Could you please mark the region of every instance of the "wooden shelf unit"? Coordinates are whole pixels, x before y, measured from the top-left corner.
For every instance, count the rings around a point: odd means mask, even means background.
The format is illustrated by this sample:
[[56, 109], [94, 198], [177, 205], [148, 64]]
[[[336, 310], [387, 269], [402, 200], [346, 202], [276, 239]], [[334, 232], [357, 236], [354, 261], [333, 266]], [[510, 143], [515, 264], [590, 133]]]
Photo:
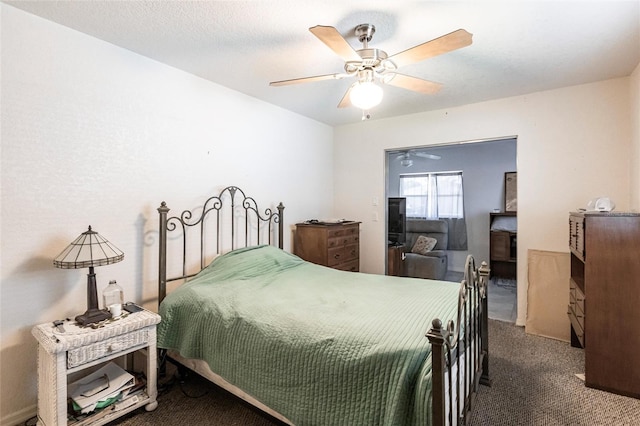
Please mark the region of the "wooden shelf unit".
[[505, 278], [516, 279], [517, 271], [517, 232], [506, 231], [502, 230], [491, 230], [494, 222], [497, 218], [504, 217], [517, 217], [517, 212], [491, 212], [490, 216], [490, 261], [491, 277], [495, 276]]
[[568, 313], [571, 324], [571, 345], [585, 348], [585, 386], [633, 397], [640, 398], [640, 264], [640, 214], [611, 212], [607, 213], [595, 212], [591, 213], [571, 213], [569, 217], [569, 243], [571, 255], [570, 299]]

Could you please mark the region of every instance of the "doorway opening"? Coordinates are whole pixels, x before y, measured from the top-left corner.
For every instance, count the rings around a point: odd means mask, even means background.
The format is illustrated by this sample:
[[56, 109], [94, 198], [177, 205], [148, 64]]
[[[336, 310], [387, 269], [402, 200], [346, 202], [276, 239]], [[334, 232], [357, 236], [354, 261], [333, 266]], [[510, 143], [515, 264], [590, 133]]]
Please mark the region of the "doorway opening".
[[[468, 254], [472, 254], [477, 262], [491, 261], [491, 221], [493, 213], [502, 213], [513, 208], [505, 206], [507, 199], [505, 188], [505, 173], [517, 173], [516, 155], [517, 143], [517, 136], [503, 137], [438, 145], [418, 146], [389, 149], [385, 151], [385, 201], [386, 205], [385, 228], [386, 235], [390, 237], [389, 220], [389, 200], [393, 199], [396, 204], [398, 199], [407, 198], [406, 218], [410, 219], [412, 215], [423, 215], [411, 205], [412, 194], [401, 187], [401, 180], [410, 181], [412, 176], [419, 176], [457, 172], [462, 172], [464, 213], [464, 219], [466, 235], [466, 249], [447, 250], [447, 272], [444, 280], [458, 282], [462, 279], [465, 261]], [[516, 277], [505, 277], [499, 270], [497, 275], [492, 274], [489, 291], [489, 318], [515, 323], [517, 316], [517, 284]], [[397, 243], [388, 238], [385, 252], [387, 257], [386, 269], [388, 275], [393, 267], [395, 274], [403, 274], [402, 265], [398, 265], [400, 256], [397, 251], [412, 251], [407, 242], [399, 248]], [[515, 229], [511, 241], [516, 241], [517, 229]], [[517, 246], [509, 248], [511, 254], [515, 254]], [[512, 268], [516, 268], [514, 256]], [[512, 215], [517, 219], [517, 212], [513, 212]]]

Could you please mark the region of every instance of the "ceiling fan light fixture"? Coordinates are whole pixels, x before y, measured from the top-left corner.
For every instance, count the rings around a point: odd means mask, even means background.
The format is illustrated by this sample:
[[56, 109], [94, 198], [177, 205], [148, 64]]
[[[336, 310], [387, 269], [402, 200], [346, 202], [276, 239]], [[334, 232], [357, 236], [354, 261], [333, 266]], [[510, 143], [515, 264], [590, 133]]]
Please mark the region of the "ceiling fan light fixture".
[[442, 84], [395, 72], [398, 68], [419, 62], [432, 57], [468, 46], [472, 43], [472, 35], [465, 30], [460, 29], [389, 56], [384, 50], [368, 47], [375, 32], [375, 26], [370, 24], [360, 24], [355, 29], [355, 35], [363, 45], [362, 49], [355, 50], [351, 44], [335, 27], [320, 25], [312, 26], [308, 30], [343, 60], [345, 74], [328, 74], [270, 82], [269, 86], [280, 86], [348, 77], [357, 77], [357, 82], [351, 86], [343, 96], [337, 106], [343, 108], [354, 105], [363, 111], [363, 120], [370, 118], [369, 109], [377, 105], [382, 101], [383, 89], [374, 83], [386, 84], [419, 93], [429, 95], [438, 91]]
[[404, 167], [411, 167], [413, 165], [413, 161], [410, 159], [404, 159], [399, 163]]
[[363, 110], [371, 109], [381, 103], [383, 96], [383, 89], [374, 83], [369, 81], [363, 82], [356, 82], [353, 86], [350, 92], [350, 100], [353, 105]]

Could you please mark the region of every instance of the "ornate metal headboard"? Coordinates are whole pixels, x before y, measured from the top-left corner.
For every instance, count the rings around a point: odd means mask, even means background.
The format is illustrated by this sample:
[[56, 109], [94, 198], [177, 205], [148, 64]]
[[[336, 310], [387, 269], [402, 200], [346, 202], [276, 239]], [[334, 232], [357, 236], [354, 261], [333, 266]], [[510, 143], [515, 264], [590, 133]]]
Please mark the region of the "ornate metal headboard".
[[[158, 287], [159, 303], [165, 298], [167, 282], [190, 278], [206, 266], [206, 243], [211, 239], [215, 239], [215, 253], [219, 254], [224, 250], [263, 244], [272, 244], [276, 223], [277, 225], [277, 243], [279, 248], [283, 248], [283, 215], [284, 205], [280, 202], [275, 213], [270, 207], [261, 214], [254, 198], [246, 196], [240, 188], [233, 186], [227, 186], [218, 195], [208, 198], [195, 216], [193, 210], [185, 210], [178, 216], [168, 217], [169, 208], [163, 200], [158, 210], [159, 214], [159, 278]], [[167, 278], [167, 251], [168, 233], [181, 231], [181, 235], [174, 235], [181, 245], [181, 253], [182, 271], [179, 276]], [[187, 273], [187, 252], [192, 246], [188, 237], [193, 235], [188, 231], [192, 228], [198, 231], [194, 233], [199, 239], [199, 269], [192, 273]], [[215, 226], [215, 232], [207, 234], [212, 221]], [[223, 246], [223, 239], [230, 243]]]

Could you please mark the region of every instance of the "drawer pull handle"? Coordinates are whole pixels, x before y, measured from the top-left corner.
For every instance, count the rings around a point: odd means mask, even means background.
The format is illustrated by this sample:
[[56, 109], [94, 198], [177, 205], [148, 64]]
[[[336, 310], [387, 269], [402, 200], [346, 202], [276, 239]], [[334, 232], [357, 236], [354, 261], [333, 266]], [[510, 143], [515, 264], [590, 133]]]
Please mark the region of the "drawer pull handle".
[[334, 257], [334, 259], [339, 259], [340, 258], [340, 254], [335, 254]]
[[119, 351], [122, 347], [123, 346], [119, 343], [115, 342], [116, 343], [112, 343], [109, 347], [109, 349], [112, 353], [113, 352]]

